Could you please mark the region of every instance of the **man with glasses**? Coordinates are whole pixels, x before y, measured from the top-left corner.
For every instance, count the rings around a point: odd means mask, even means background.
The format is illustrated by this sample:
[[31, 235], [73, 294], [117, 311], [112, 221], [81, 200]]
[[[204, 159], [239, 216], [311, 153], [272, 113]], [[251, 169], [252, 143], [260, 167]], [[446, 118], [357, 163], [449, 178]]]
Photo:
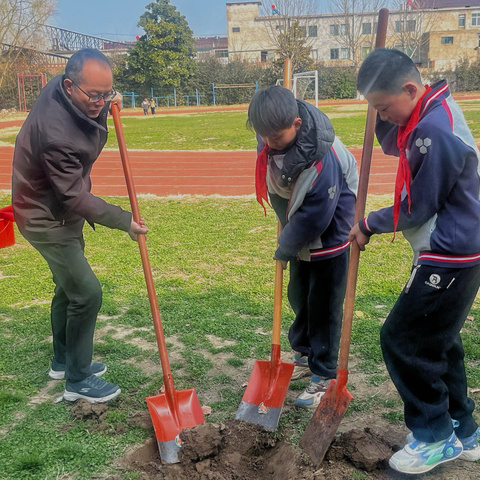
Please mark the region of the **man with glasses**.
[[97, 315], [102, 303], [102, 289], [84, 254], [83, 226], [86, 220], [94, 229], [95, 223], [127, 232], [133, 240], [147, 232], [144, 222], [136, 223], [130, 213], [91, 194], [90, 170], [107, 141], [107, 114], [111, 102], [120, 103], [121, 98], [112, 87], [113, 77], [108, 59], [96, 49], [85, 49], [75, 53], [66, 64], [65, 74], [52, 79], [42, 91], [17, 136], [14, 153], [12, 181], [12, 201], [16, 222], [22, 234], [43, 256], [51, 269], [55, 286], [51, 309], [51, 322], [53, 337], [53, 357], [49, 376], [54, 379], [66, 379], [64, 398], [69, 401], [84, 399], [93, 403], [107, 402], [120, 394], [120, 388], [98, 377], [107, 371], [105, 364], [92, 361], [94, 331]]

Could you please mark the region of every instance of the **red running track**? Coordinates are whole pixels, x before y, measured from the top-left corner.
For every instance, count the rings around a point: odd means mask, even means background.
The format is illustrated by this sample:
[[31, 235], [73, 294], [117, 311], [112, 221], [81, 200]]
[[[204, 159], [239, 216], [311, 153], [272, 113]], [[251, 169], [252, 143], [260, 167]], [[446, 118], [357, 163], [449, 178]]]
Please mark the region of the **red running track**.
[[[195, 195], [214, 195], [230, 196], [254, 194], [254, 174], [256, 155], [255, 151], [139, 151], [129, 150], [129, 158], [137, 194], [150, 194], [162, 196], [190, 194]], [[92, 175], [93, 193], [102, 196], [126, 196], [127, 192], [119, 152], [114, 150], [103, 151], [93, 168]], [[384, 194], [393, 193], [397, 162], [395, 158], [384, 155], [380, 148], [374, 148], [369, 183], [369, 194]], [[0, 147], [0, 189], [11, 190], [11, 166], [13, 154], [13, 147]], [[350, 149], [360, 164], [361, 149]]]

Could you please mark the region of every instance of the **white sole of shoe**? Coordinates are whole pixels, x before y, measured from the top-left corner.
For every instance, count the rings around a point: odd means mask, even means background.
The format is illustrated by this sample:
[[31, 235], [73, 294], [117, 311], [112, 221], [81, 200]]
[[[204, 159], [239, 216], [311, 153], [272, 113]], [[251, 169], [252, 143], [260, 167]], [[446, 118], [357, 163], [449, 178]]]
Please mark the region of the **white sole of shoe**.
[[469, 450], [464, 450], [460, 456], [459, 459], [473, 462], [479, 460], [480, 458], [480, 447], [479, 447]]
[[113, 393], [107, 396], [97, 398], [79, 394], [75, 392], [70, 392], [65, 390], [63, 396], [64, 400], [71, 402], [75, 402], [76, 400], [83, 399], [91, 403], [104, 403], [109, 401], [117, 397], [121, 392], [120, 388]]
[[391, 468], [397, 471], [408, 474], [413, 475], [425, 473], [433, 469], [439, 465], [453, 460], [459, 459], [461, 455], [452, 458], [448, 458], [438, 462], [433, 465], [424, 465], [422, 469], [417, 469], [413, 471], [398, 465], [397, 465], [389, 459], [389, 464]]
[[[51, 379], [57, 380], [61, 380], [65, 379], [65, 371], [55, 371], [51, 368], [48, 374]], [[106, 367], [101, 371], [93, 374], [98, 377], [103, 375], [107, 371], [107, 367]]]

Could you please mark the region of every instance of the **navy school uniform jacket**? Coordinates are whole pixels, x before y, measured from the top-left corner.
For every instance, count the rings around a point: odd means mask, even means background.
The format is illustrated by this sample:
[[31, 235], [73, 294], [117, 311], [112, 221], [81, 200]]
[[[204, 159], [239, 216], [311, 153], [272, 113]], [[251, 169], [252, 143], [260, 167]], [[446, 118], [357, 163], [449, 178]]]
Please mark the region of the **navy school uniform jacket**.
[[[431, 91], [423, 99], [420, 112], [419, 122], [408, 138], [406, 152], [411, 174], [410, 196], [412, 210], [408, 213], [408, 199], [403, 191], [397, 230], [402, 231], [414, 250], [414, 263], [455, 268], [466, 267], [480, 263], [480, 153], [460, 109], [451, 96], [445, 80], [432, 85]], [[367, 234], [393, 232], [393, 206], [370, 213], [359, 225], [362, 231]], [[399, 156], [396, 139], [398, 127], [378, 118], [376, 128], [377, 137], [385, 153]]]
[[[289, 199], [269, 190], [270, 201], [283, 227], [279, 240], [279, 246], [275, 254], [277, 258], [287, 261], [296, 258], [306, 261], [316, 261], [334, 257], [343, 253], [349, 247], [348, 235], [353, 223], [356, 195], [358, 184], [358, 174], [355, 158], [335, 136], [331, 123], [327, 116], [312, 105], [301, 100], [297, 100], [302, 124], [299, 130], [294, 144], [282, 153], [270, 150], [268, 164], [270, 169], [275, 156], [280, 155], [283, 165], [282, 176], [285, 180], [284, 186], [290, 191]], [[257, 151], [263, 149], [264, 144], [260, 139]]]

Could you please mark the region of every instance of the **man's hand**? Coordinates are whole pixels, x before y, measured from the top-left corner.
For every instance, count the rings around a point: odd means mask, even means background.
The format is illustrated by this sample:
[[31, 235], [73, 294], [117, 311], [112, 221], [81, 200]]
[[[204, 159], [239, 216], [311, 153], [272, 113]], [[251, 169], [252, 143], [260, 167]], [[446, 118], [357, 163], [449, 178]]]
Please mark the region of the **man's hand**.
[[349, 234], [348, 240], [352, 242], [356, 241], [358, 245], [360, 250], [363, 251], [365, 250], [365, 245], [369, 243], [370, 237], [369, 237], [362, 233], [357, 223], [352, 228]]
[[287, 266], [288, 262], [284, 260], [279, 259], [274, 256], [273, 258], [275, 261], [279, 261], [282, 265], [283, 270], [286, 270], [287, 268]]
[[111, 112], [111, 106], [113, 105], [117, 105], [119, 110], [123, 109], [122, 108], [122, 104], [123, 96], [118, 92], [117, 91], [115, 97], [111, 100], [110, 107], [110, 114]]
[[132, 240], [137, 241], [137, 238], [139, 234], [145, 234], [149, 231], [148, 230], [145, 225], [143, 218], [140, 219], [139, 223], [135, 222], [132, 217], [131, 225], [129, 230], [128, 233], [132, 239]]

